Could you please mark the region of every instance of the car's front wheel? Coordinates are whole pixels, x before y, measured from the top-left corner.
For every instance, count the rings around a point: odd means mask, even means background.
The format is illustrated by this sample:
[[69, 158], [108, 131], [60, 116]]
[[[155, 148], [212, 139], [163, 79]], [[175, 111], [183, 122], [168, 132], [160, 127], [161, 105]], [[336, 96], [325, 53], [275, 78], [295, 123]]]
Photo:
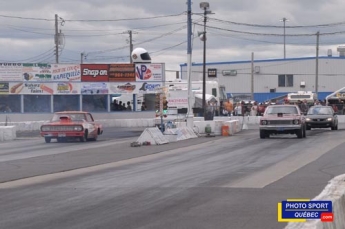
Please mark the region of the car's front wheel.
[[51, 138], [49, 137], [45, 137], [45, 141], [46, 143], [50, 143], [51, 142]]
[[260, 138], [263, 139], [267, 137], [266, 132], [264, 130], [260, 130]]
[[297, 130], [296, 133], [297, 137], [299, 138], [303, 138], [303, 127], [300, 128], [302, 129]]
[[87, 140], [88, 135], [88, 131], [86, 129], [85, 132], [83, 136], [81, 137], [80, 138], [81, 143], [82, 142], [86, 142]]

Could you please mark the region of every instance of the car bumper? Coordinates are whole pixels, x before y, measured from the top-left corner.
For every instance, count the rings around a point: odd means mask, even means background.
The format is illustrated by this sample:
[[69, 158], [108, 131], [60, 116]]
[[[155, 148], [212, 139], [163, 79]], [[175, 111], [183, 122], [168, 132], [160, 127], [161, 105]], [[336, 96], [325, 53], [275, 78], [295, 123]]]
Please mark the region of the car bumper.
[[41, 136], [44, 137], [56, 138], [61, 137], [82, 137], [84, 134], [84, 132], [41, 132]]
[[333, 123], [332, 121], [312, 121], [310, 122], [306, 122], [306, 125], [309, 127], [321, 128], [325, 128], [332, 127]]
[[301, 129], [301, 125], [278, 125], [280, 126], [274, 125], [260, 125], [259, 129], [261, 130], [276, 131], [278, 132], [281, 131], [298, 130]]

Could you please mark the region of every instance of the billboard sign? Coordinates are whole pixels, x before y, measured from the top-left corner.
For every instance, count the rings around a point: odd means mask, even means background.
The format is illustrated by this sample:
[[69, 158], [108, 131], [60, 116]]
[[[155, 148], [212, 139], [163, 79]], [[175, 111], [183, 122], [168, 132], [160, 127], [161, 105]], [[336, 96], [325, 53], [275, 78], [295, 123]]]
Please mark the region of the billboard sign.
[[142, 83], [138, 83], [139, 89], [138, 90], [139, 94], [149, 94], [156, 93], [158, 89], [162, 87], [162, 83], [158, 82], [144, 82]]
[[109, 81], [108, 77], [109, 65], [107, 64], [82, 64], [81, 67], [81, 81], [86, 82], [84, 81], [95, 82], [107, 82]]
[[80, 65], [78, 64], [57, 64], [52, 66], [52, 80], [55, 81], [81, 81], [81, 74]]
[[34, 64], [28, 63], [30, 64], [23, 64], [22, 71], [22, 80], [27, 81], [51, 81], [52, 79], [52, 69], [50, 64]]
[[57, 82], [59, 83], [55, 83], [54, 88], [54, 94], [80, 94], [80, 83], [64, 82]]
[[0, 81], [22, 81], [22, 64], [18, 63], [0, 63]]
[[130, 82], [124, 82], [122, 83], [110, 83], [110, 93], [119, 94], [134, 94], [138, 93], [138, 85], [136, 83]]
[[0, 94], [9, 94], [9, 83], [7, 82], [0, 82]]
[[136, 81], [135, 66], [135, 64], [110, 64], [109, 67], [109, 82], [129, 82]]
[[54, 92], [53, 88], [54, 84], [50, 83], [44, 83], [26, 82], [24, 82], [19, 83], [11, 83], [9, 84], [10, 88], [10, 94], [43, 94], [47, 95], [55, 93]]
[[136, 81], [163, 81], [163, 64], [136, 64], [136, 73], [135, 71], [136, 77]]

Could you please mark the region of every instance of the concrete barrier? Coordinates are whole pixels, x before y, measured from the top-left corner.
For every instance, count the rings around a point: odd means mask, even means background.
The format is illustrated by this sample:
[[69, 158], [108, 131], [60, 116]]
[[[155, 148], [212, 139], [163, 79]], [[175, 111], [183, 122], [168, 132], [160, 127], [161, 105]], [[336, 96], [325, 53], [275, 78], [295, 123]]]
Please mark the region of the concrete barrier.
[[312, 200], [325, 200], [332, 201], [333, 207], [333, 212], [334, 216], [333, 218], [333, 222], [321, 222], [321, 220], [307, 220], [307, 222], [301, 223], [289, 223], [284, 229], [341, 229], [345, 228], [345, 175], [340, 175], [331, 180], [322, 192], [316, 197]]
[[8, 141], [16, 139], [16, 127], [14, 126], [0, 126], [0, 141]]

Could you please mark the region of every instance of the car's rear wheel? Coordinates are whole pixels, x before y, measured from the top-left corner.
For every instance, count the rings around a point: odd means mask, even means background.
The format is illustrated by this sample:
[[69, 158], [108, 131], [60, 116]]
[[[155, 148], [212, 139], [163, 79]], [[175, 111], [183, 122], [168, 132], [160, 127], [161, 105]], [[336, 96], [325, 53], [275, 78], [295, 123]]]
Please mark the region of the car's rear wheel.
[[46, 143], [50, 143], [51, 142], [51, 138], [49, 137], [45, 137], [45, 141]]
[[260, 138], [263, 139], [267, 137], [265, 136], [267, 136], [265, 131], [264, 130], [260, 130]]
[[307, 126], [306, 129], [307, 130], [311, 130], [311, 127]]

